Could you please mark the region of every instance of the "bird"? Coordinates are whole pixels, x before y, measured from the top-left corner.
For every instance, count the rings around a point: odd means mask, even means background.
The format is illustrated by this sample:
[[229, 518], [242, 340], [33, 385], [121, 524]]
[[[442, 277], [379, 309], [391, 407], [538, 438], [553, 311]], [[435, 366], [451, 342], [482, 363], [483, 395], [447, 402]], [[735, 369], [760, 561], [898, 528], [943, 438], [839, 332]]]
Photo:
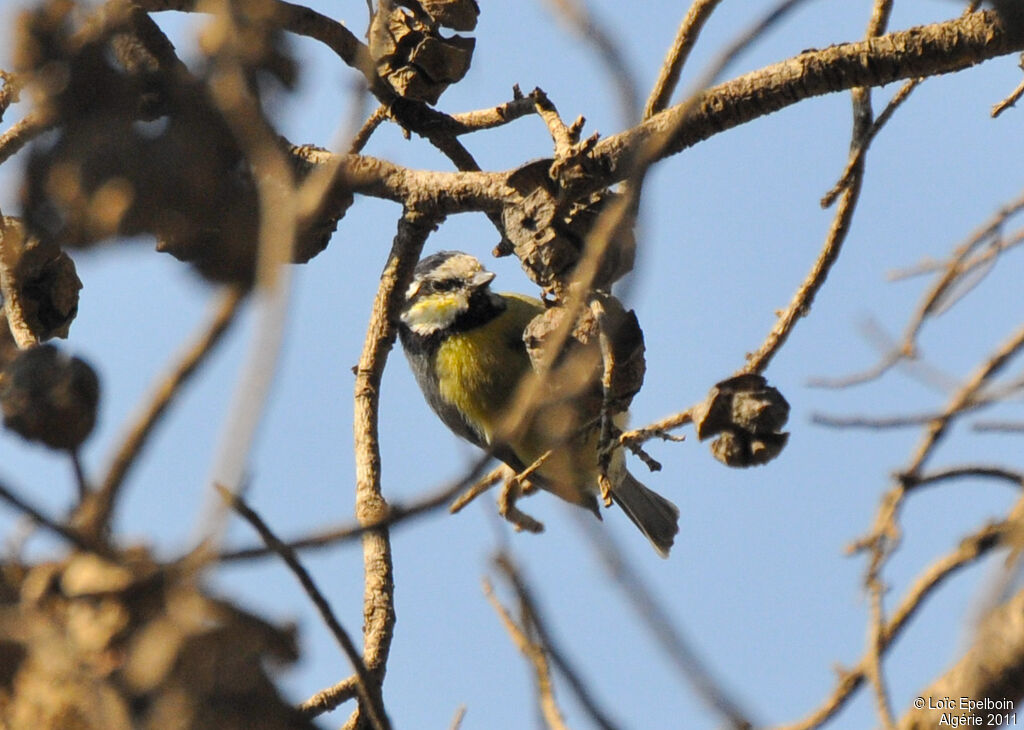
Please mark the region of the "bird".
[[[529, 482], [600, 516], [598, 505], [598, 427], [581, 428], [579, 424], [599, 422], [599, 412], [578, 414], [570, 435], [551, 424], [562, 421], [551, 406], [523, 419], [524, 426], [509, 430], [505, 419], [519, 385], [533, 370], [523, 334], [530, 321], [546, 309], [539, 299], [516, 293], [495, 293], [490, 286], [495, 277], [471, 254], [447, 250], [424, 257], [416, 266], [398, 316], [399, 339], [416, 380], [429, 406], [453, 433], [491, 453], [518, 473], [549, 451], [544, 461], [528, 476]], [[613, 500], [646, 536], [660, 557], [667, 557], [678, 530], [679, 511], [675, 504], [642, 484], [627, 471], [622, 450], [615, 450], [606, 471]]]

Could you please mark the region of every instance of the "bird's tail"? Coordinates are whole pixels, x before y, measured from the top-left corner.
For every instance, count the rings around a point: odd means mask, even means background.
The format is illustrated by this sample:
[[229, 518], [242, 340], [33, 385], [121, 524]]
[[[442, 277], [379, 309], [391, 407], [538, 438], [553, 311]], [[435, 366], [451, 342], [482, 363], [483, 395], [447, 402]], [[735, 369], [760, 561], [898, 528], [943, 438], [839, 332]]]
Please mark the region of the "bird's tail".
[[619, 484], [612, 489], [612, 496], [614, 500], [648, 539], [661, 557], [667, 558], [675, 536], [678, 532], [679, 511], [675, 504], [648, 488], [632, 476], [626, 470]]

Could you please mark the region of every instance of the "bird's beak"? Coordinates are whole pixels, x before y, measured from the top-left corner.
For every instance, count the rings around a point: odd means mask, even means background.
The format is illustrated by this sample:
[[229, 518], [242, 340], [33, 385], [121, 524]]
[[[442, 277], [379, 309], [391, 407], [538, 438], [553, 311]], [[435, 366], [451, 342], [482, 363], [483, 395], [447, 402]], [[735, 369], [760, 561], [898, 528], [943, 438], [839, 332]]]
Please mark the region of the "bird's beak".
[[471, 289], [477, 289], [482, 288], [490, 283], [495, 277], [495, 273], [489, 271], [481, 270], [474, 275], [470, 282]]

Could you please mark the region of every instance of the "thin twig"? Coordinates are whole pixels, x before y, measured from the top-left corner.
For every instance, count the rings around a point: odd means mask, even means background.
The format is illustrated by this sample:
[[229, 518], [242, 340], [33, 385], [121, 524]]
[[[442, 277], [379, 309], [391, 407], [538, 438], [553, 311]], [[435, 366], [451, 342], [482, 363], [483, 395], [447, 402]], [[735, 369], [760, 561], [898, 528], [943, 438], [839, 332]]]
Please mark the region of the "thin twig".
[[944, 308], [950, 293], [965, 274], [971, 272], [977, 266], [976, 257], [972, 258], [973, 252], [984, 243], [998, 238], [1001, 230], [1009, 218], [1024, 209], [1024, 194], [1000, 208], [994, 216], [977, 229], [961, 244], [957, 246], [951, 257], [942, 267], [942, 272], [924, 295], [904, 329], [904, 333], [900, 341], [889, 348], [876, 365], [862, 372], [840, 378], [816, 378], [811, 382], [815, 387], [842, 388], [860, 384], [876, 379], [901, 362], [916, 357], [917, 352], [916, 341], [926, 322]]
[[507, 465], [501, 464], [472, 484], [449, 505], [449, 512], [453, 514], [459, 512], [472, 501], [502, 480], [512, 476], [513, 472]]
[[383, 105], [379, 105], [370, 115], [359, 130], [353, 137], [349, 149], [349, 154], [359, 154], [368, 142], [372, 134], [387, 117], [387, 108]]
[[883, 111], [873, 122], [862, 144], [855, 147], [841, 176], [833, 188], [824, 195], [820, 205], [824, 208], [830, 207], [842, 192], [848, 186], [856, 168], [862, 161], [870, 144], [899, 107], [908, 98], [915, 88], [925, 80], [920, 77], [906, 81], [902, 87], [894, 94]]
[[318, 692], [298, 706], [298, 710], [307, 717], [315, 717], [333, 710], [342, 704], [358, 696], [358, 678], [354, 675], [344, 679], [332, 686]]
[[529, 634], [533, 628], [527, 610], [523, 607], [522, 626], [517, 623], [497, 598], [489, 581], [485, 578], [482, 585], [485, 596], [500, 618], [504, 627], [521, 653], [528, 659], [533, 669], [540, 711], [549, 730], [567, 730], [565, 723], [554, 696], [551, 674], [544, 646], [530, 638]]
[[[321, 530], [305, 537], [285, 542], [291, 550], [321, 549], [334, 546], [360, 538], [369, 533], [381, 531], [444, 507], [454, 496], [464, 491], [479, 475], [491, 458], [488, 453], [480, 457], [460, 479], [408, 505], [397, 503], [387, 505], [386, 513], [375, 520], [360, 521], [355, 524]], [[253, 546], [222, 552], [218, 559], [222, 562], [233, 562], [269, 556], [273, 553], [264, 546]]]
[[0, 137], [0, 164], [2, 164], [19, 151], [29, 142], [53, 126], [53, 120], [39, 111], [31, 111], [25, 117], [14, 124], [4, 133]]
[[293, 550], [279, 540], [267, 524], [246, 502], [242, 497], [219, 485], [215, 485], [221, 496], [231, 507], [253, 527], [264, 541], [285, 563], [297, 579], [351, 664], [358, 678], [357, 686], [360, 697], [376, 730], [388, 730], [390, 723], [385, 711], [379, 689], [379, 684], [370, 674], [353, 642], [333, 611], [329, 603], [309, 573], [301, 563]]
[[[822, 249], [808, 274], [795, 293], [786, 309], [779, 314], [776, 323], [759, 349], [747, 357], [747, 362], [736, 374], [762, 374], [790, 335], [798, 320], [809, 314], [816, 295], [823, 285], [839, 255], [851, 225], [863, 180], [863, 155], [854, 160], [855, 154], [851, 156], [851, 174], [843, 190], [843, 195]], [[855, 87], [852, 91], [854, 114], [851, 148], [867, 147], [871, 122], [870, 91], [862, 87]], [[878, 0], [868, 30], [868, 37], [877, 36], [884, 26], [887, 16], [884, 0]], [[782, 3], [770, 18], [779, 17], [795, 6], [796, 2]]]
[[746, 363], [737, 374], [763, 372], [791, 334], [797, 321], [808, 314], [816, 295], [823, 285], [839, 253], [849, 231], [861, 186], [862, 176], [858, 173], [851, 180], [839, 204], [823, 248], [808, 274], [797, 290], [788, 306], [779, 316], [774, 327], [758, 350], [748, 356]]
[[611, 35], [595, 19], [581, 0], [548, 0], [570, 27], [591, 44], [613, 80], [618, 94], [622, 118], [627, 123], [631, 123], [637, 118], [639, 109], [639, 96], [638, 87], [626, 56]]
[[[291, 291], [291, 263], [298, 234], [298, 204], [296, 171], [281, 147], [276, 132], [266, 117], [248, 82], [241, 58], [243, 51], [237, 44], [243, 35], [237, 25], [240, 21], [226, 3], [211, 3], [203, 7], [220, 11], [218, 22], [224, 23], [228, 30], [209, 51], [211, 82], [207, 84], [210, 99], [227, 125], [252, 173], [260, 210], [255, 263], [255, 288], [253, 296], [254, 333], [229, 406], [223, 418], [219, 442], [215, 450], [209, 482], [236, 492], [240, 488], [272, 387], [273, 377], [279, 365], [286, 328], [287, 307]], [[214, 499], [209, 504], [203, 541], [211, 558], [227, 524], [226, 508], [222, 501]]]
[[467, 709], [465, 705], [460, 705], [456, 710], [455, 714], [449, 727], [449, 730], [460, 730], [462, 722], [466, 714]]
[[669, 613], [639, 576], [640, 572], [631, 565], [607, 531], [598, 530], [591, 520], [580, 519], [592, 544], [609, 573], [649, 632], [656, 638], [655, 645], [665, 653], [686, 683], [707, 706], [722, 717], [733, 729], [748, 729], [753, 726], [747, 715], [737, 702], [713, 676]]
[[173, 367], [154, 388], [148, 402], [136, 415], [112, 458], [104, 478], [95, 496], [95, 502], [88, 520], [89, 530], [101, 531], [109, 521], [125, 478], [168, 408], [201, 365], [212, 353], [234, 319], [243, 298], [241, 289], [231, 287], [219, 297], [210, 320], [195, 339], [184, 350]]
[[508, 554], [502, 553], [495, 557], [494, 562], [513, 588], [523, 610], [524, 616], [536, 633], [539, 646], [563, 676], [595, 726], [607, 730], [617, 727], [598, 704], [597, 699], [582, 680], [578, 671], [570, 663], [566, 654], [557, 647], [535, 600], [522, 574]]
[[84, 502], [90, 494], [90, 490], [89, 481], [85, 473], [81, 460], [79, 450], [76, 448], [70, 450], [69, 453], [75, 480], [79, 503]]
[[535, 111], [533, 100], [523, 95], [517, 85], [513, 89], [513, 99], [491, 108], [451, 114], [451, 118], [462, 128], [452, 132], [456, 134], [465, 134], [477, 131], [492, 129], [531, 114]]
[[82, 534], [72, 527], [63, 524], [48, 516], [40, 509], [32, 505], [5, 485], [0, 482], [0, 501], [4, 502], [29, 518], [36, 524], [62, 538], [80, 550], [96, 553], [110, 558], [114, 553], [109, 547]]
[[666, 108], [677, 85], [681, 72], [704, 25], [722, 0], [694, 0], [678, 28], [672, 45], [660, 69], [658, 78], [647, 100], [643, 113], [643, 119], [647, 119]]
[[[378, 414], [381, 379], [388, 355], [396, 338], [395, 320], [425, 241], [437, 223], [436, 219], [406, 209], [400, 220], [389, 257], [381, 277], [357, 370], [354, 389], [354, 452], [356, 464], [356, 519], [365, 526], [387, 518], [388, 506], [381, 490], [381, 461], [378, 432]], [[393, 634], [395, 620], [393, 568], [388, 528], [367, 531], [362, 536], [364, 567], [364, 662], [371, 672], [383, 676]], [[359, 710], [348, 721], [358, 726]]]
[[[990, 524], [964, 539], [955, 550], [933, 562], [914, 582], [879, 634], [880, 639], [879, 650], [884, 651], [895, 641], [930, 595], [956, 572], [979, 559], [995, 548], [1014, 525], [1011, 520]], [[810, 730], [819, 727], [831, 719], [840, 711], [867, 679], [868, 659], [866, 655], [853, 669], [840, 671], [837, 683], [832, 692], [820, 706], [801, 720], [791, 724], [778, 726], [773, 730]]]
[[[908, 492], [918, 485], [921, 471], [930, 456], [947, 431], [952, 421], [963, 413], [963, 409], [973, 400], [986, 384], [1000, 372], [1012, 358], [1024, 348], [1024, 325], [996, 350], [988, 360], [976, 369], [950, 401], [942, 415], [929, 423], [907, 466], [897, 477], [896, 483], [883, 497], [873, 526], [868, 535], [855, 542], [851, 549], [870, 551], [865, 583], [871, 595], [873, 605], [869, 630], [869, 649], [865, 671], [874, 684], [881, 714], [888, 724], [895, 724], [881, 680], [881, 665], [882, 636], [885, 623], [881, 603], [885, 587], [881, 577], [883, 567], [900, 542], [901, 533], [897, 518]], [[885, 717], [887, 709], [890, 715]]]
[[627, 448], [635, 444], [643, 443], [654, 438], [659, 438], [665, 440], [682, 440], [681, 437], [672, 436], [667, 432], [693, 422], [693, 408], [691, 408], [671, 415], [640, 428], [623, 432], [619, 438], [620, 443]]
[[914, 475], [918, 472], [946, 432], [949, 424], [971, 404], [977, 400], [978, 395], [988, 383], [1000, 373], [1012, 359], [1024, 349], [1024, 326], [1021, 326], [1004, 341], [988, 360], [980, 365], [965, 382], [948, 404], [942, 417], [933, 421], [918, 446], [909, 465], [902, 473]]
[[1010, 468], [991, 465], [971, 464], [964, 464], [921, 474], [912, 478], [904, 476], [904, 481], [911, 481], [915, 487], [927, 485], [947, 480], [984, 477], [998, 480], [1007, 481], [1018, 487], [1024, 486], [1024, 473]]
[[[994, 118], [998, 117], [1003, 111], [1015, 105], [1018, 100], [1024, 95], [1024, 81], [1022, 81], [1008, 96], [998, 103], [994, 105], [991, 111], [991, 116]], [[1022, 55], [1018, 66], [1024, 71], [1024, 55]]]
[[972, 424], [972, 428], [977, 431], [981, 432], [1024, 433], [1024, 422], [1014, 421], [980, 421]]

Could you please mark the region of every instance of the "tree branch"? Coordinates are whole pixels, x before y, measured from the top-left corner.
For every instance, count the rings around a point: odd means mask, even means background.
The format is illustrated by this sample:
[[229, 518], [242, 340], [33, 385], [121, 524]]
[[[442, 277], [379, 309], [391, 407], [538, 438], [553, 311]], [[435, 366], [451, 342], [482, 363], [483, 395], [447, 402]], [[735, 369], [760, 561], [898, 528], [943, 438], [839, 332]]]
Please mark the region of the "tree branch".
[[[435, 219], [407, 209], [400, 221], [388, 261], [382, 274], [357, 371], [354, 392], [354, 421], [356, 473], [356, 517], [362, 525], [371, 524], [387, 517], [388, 505], [382, 494], [380, 479], [381, 459], [378, 440], [378, 413], [380, 384], [385, 365], [396, 336], [394, 321], [426, 239], [437, 223]], [[362, 536], [365, 574], [364, 599], [364, 662], [378, 683], [382, 683], [395, 623], [393, 569], [388, 529], [384, 528], [367, 532]], [[347, 725], [359, 727], [361, 714], [358, 709]]]

